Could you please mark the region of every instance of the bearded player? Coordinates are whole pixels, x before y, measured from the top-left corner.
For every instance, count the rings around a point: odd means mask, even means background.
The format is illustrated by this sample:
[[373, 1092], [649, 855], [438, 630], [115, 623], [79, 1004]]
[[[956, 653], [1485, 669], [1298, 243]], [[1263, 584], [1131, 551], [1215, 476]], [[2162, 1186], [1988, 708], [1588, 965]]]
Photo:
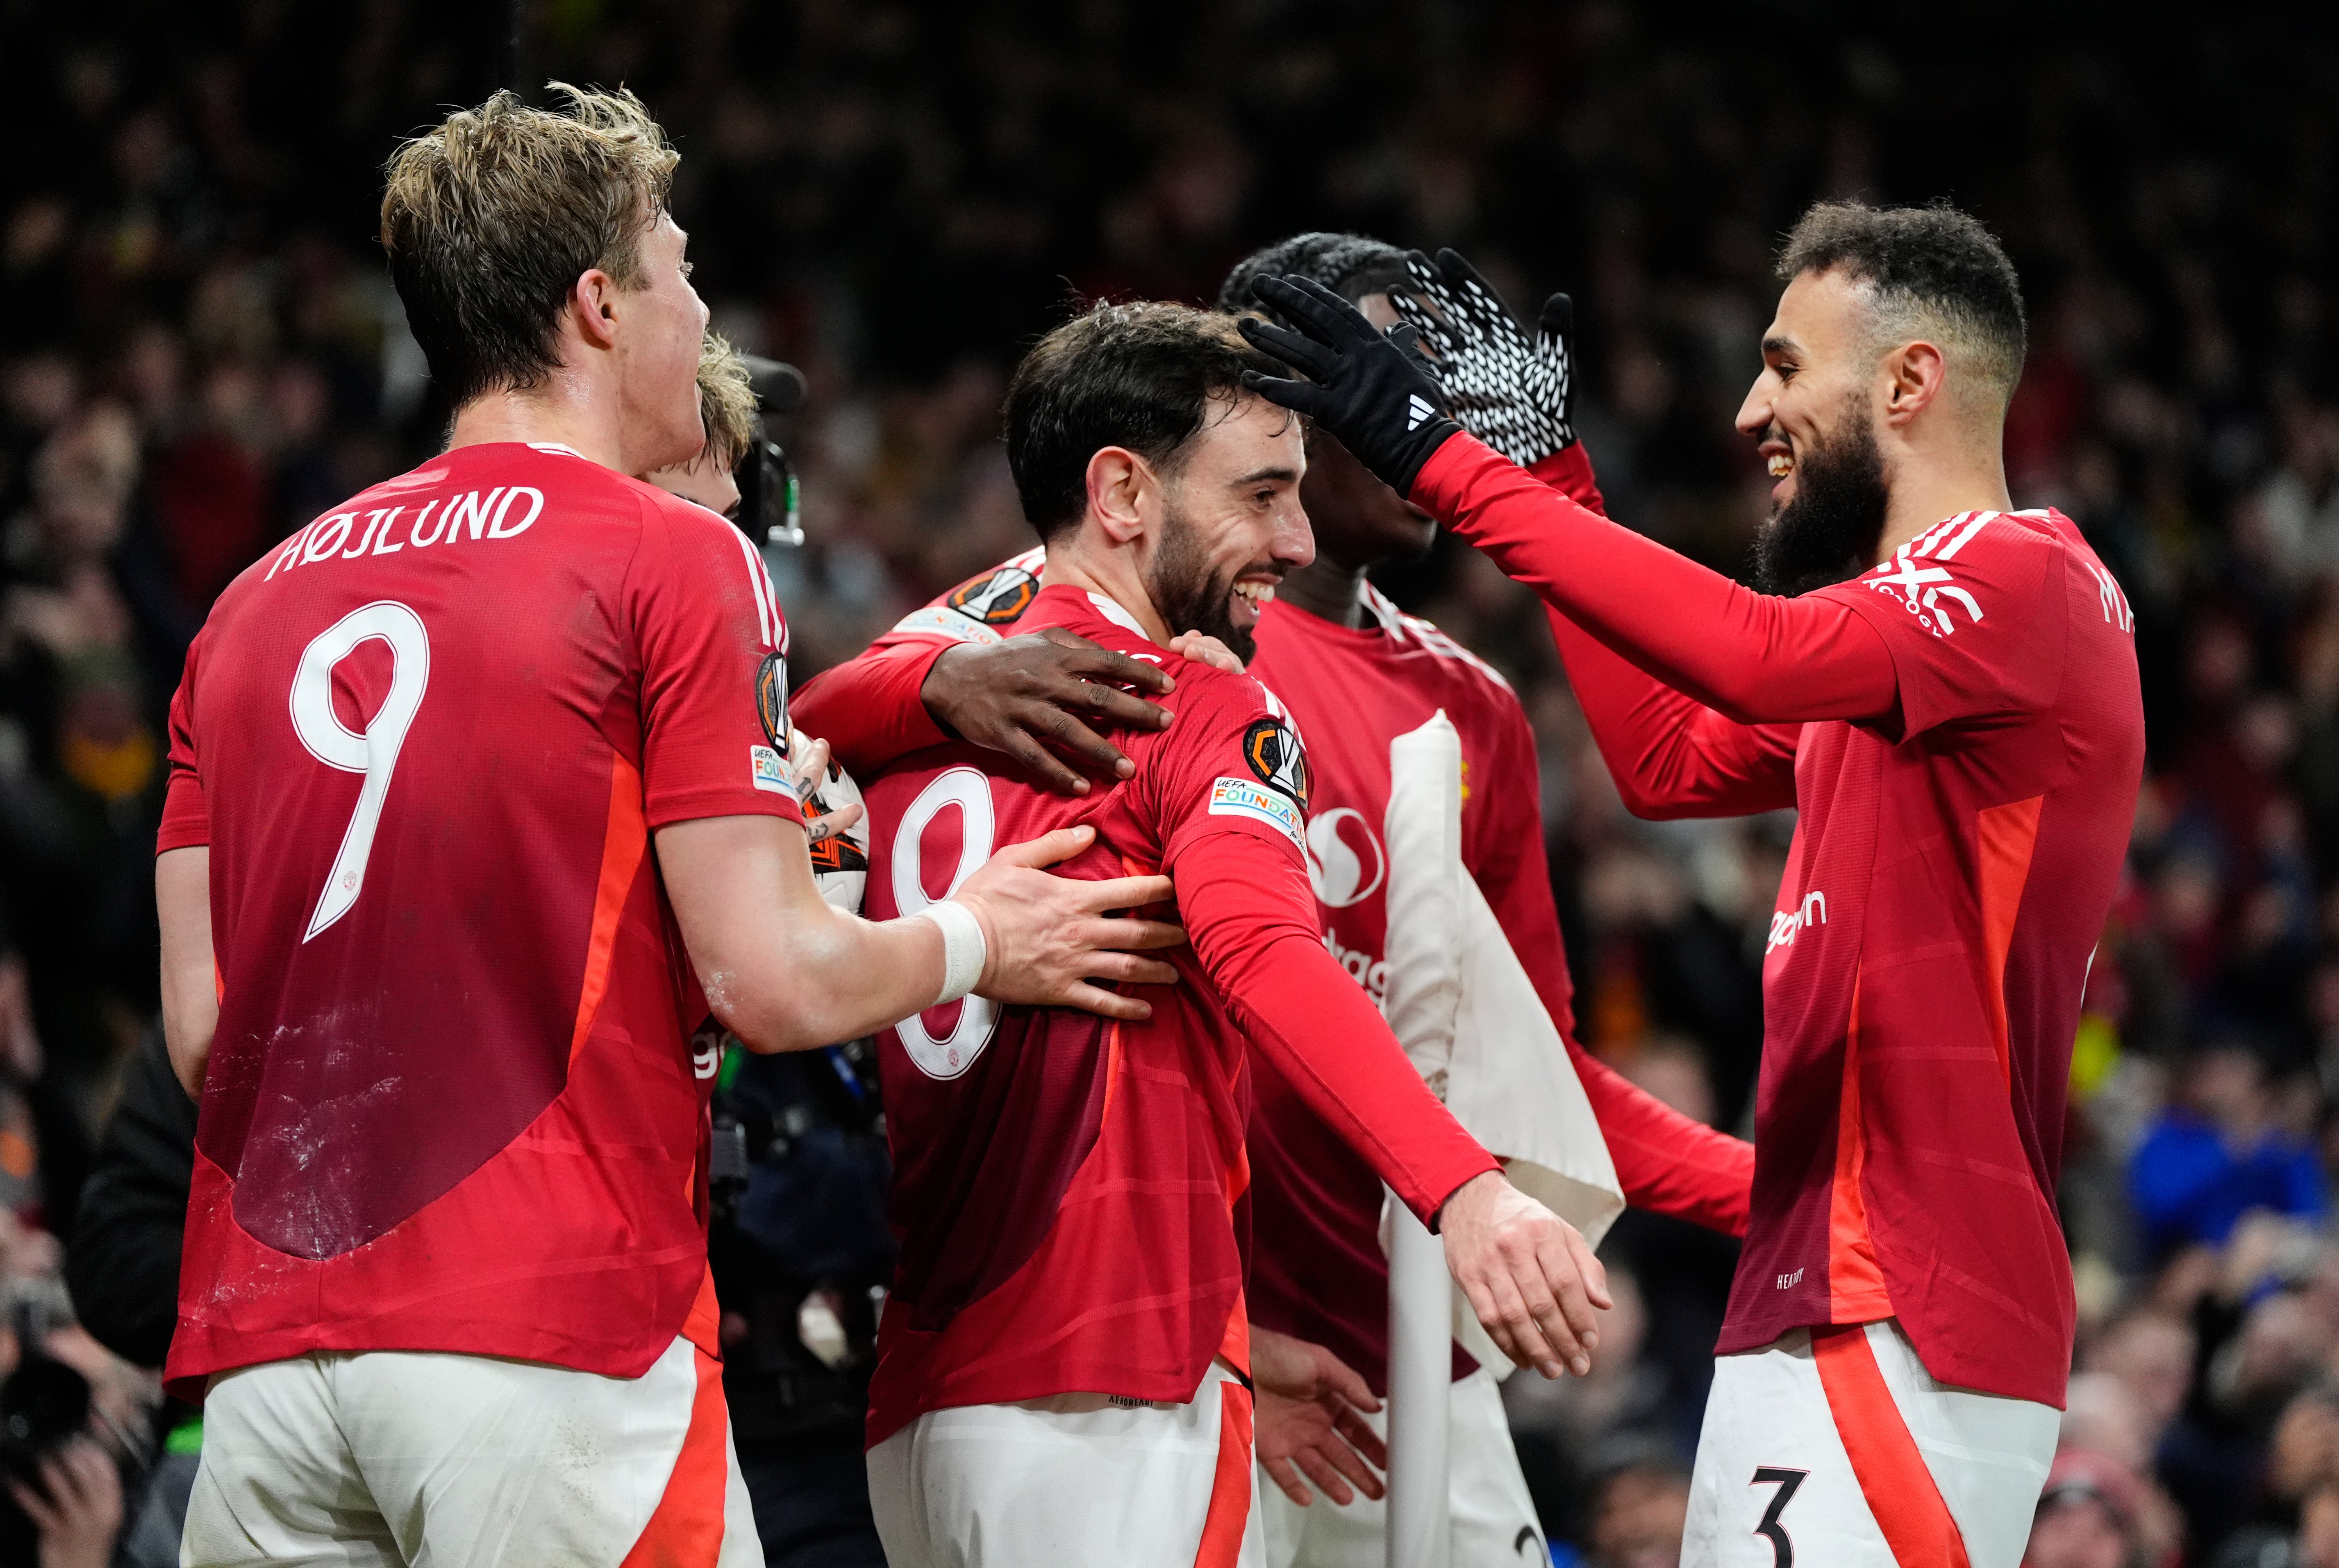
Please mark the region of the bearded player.
[[1627, 801], [1647, 815], [1724, 814], [1795, 805], [1801, 814], [1769, 939], [1753, 1205], [1697, 1457], [1684, 1562], [1788, 1568], [1794, 1563], [2015, 1565], [2052, 1455], [2073, 1342], [2073, 1288], [2054, 1203], [2069, 1050], [2093, 949], [2115, 888], [2142, 771], [2143, 724], [2127, 604], [2072, 524], [2055, 512], [2010, 510], [2001, 460], [2002, 421], [2024, 358], [2025, 321], [2016, 273], [1988, 232], [1955, 211], [1822, 205], [1805, 214], [1781, 253], [1785, 290], [1762, 346], [1764, 367], [1737, 419], [1778, 479], [1759, 552], [1766, 592], [1751, 591], [1609, 523], [1463, 432], [1446, 408], [1477, 419], [1489, 385], [1546, 394], [1483, 284], [1451, 251], [1416, 273], [1420, 330], [1446, 361], [1447, 386], [1343, 301], [1301, 278], [1258, 285], [1298, 331], [1250, 323], [1245, 332], [1310, 377], [1252, 384], [1319, 420], [1379, 474], [1545, 597], [1589, 719]]
[[[1286, 575], [1250, 636], [1219, 626], [1310, 742], [1309, 870], [1323, 940], [1357, 984], [1381, 1001], [1387, 863], [1379, 834], [1389, 790], [1388, 741], [1445, 711], [1459, 729], [1470, 786], [1463, 808], [1462, 853], [1564, 1039], [1573, 1040], [1572, 991], [1544, 857], [1533, 736], [1517, 698], [1494, 671], [1426, 623], [1399, 614], [1364, 577], [1367, 567], [1426, 552], [1436, 528], [1320, 430], [1310, 436], [1300, 492], [1317, 547], [1316, 560]], [[1256, 1245], [1248, 1292], [1258, 1392], [1258, 1444], [1268, 1563], [1379, 1566], [1387, 1554], [1379, 1483], [1367, 1464], [1384, 1455], [1375, 1414], [1387, 1387], [1387, 1264], [1378, 1238], [1381, 1180], [1264, 1058], [1252, 1064], [1257, 1099], [1248, 1133]], [[798, 705], [806, 723], [834, 735], [847, 765], [864, 772], [892, 758], [891, 746], [997, 732], [994, 671], [1056, 655], [1056, 646], [1005, 637], [1028, 607], [1045, 552], [1035, 551], [979, 577], [905, 621], [867, 655], [808, 684]], [[1599, 1115], [1629, 1201], [1734, 1234], [1743, 1229], [1752, 1149], [1675, 1113], [1575, 1049], [1575, 1067]], [[1493, 1376], [1456, 1347], [1452, 1413], [1451, 1515], [1457, 1563], [1515, 1563], [1521, 1533], [1541, 1539]], [[1230, 315], [1250, 308], [1258, 277], [1298, 271], [1394, 325], [1388, 291], [1406, 282], [1406, 253], [1360, 235], [1301, 234], [1255, 253], [1229, 274], [1218, 304]], [[1555, 420], [1535, 411], [1533, 454], [1597, 499], [1563, 405]], [[1310, 1481], [1330, 1502], [1313, 1505]]]
[[[890, 1559], [897, 1563], [1256, 1563], [1244, 1251], [1251, 1183], [1244, 1144], [1251, 1060], [1262, 1059], [1408, 1207], [1442, 1233], [1456, 1277], [1505, 1353], [1550, 1375], [1588, 1367], [1592, 1304], [1604, 1303], [1600, 1267], [1574, 1229], [1515, 1190], [1430, 1094], [1375, 1010], [1322, 945], [1302, 858], [1309, 774], [1299, 735], [1280, 705], [1248, 676], [1181, 662], [1165, 700], [1172, 723], [1130, 739], [1128, 774], [1083, 797], [1063, 798], [1003, 756], [956, 740], [910, 754], [869, 783], [872, 913], [913, 914], [979, 860], [996, 833], [1072, 821], [1096, 824], [1099, 847], [1067, 865], [1100, 875], [1141, 866], [1170, 874], [1192, 945], [1187, 976], [1146, 1023], [1102, 1026], [1061, 1009], [931, 1010], [879, 1037], [895, 1174], [889, 1207], [903, 1254], [883, 1320], [869, 1424], [871, 1494]], [[1268, 364], [1219, 316], [1171, 305], [1100, 306], [1046, 336], [1015, 372], [1005, 409], [1010, 468], [1049, 555], [1022, 624], [1058, 626], [1139, 662], [1169, 663], [1175, 636], [1199, 630], [1247, 643], [1266, 591], [1313, 554], [1298, 490], [1307, 461], [1300, 422], [1241, 390], [1240, 376]]]
[[1176, 928], [1100, 916], [1166, 894], [1160, 878], [1053, 879], [1034, 869], [1087, 844], [1085, 831], [1004, 852], [922, 918], [880, 927], [833, 912], [816, 892], [785, 757], [785, 626], [758, 559], [722, 518], [628, 477], [693, 459], [706, 439], [693, 387], [706, 321], [665, 197], [676, 158], [630, 94], [572, 94], [566, 114], [529, 109], [505, 94], [404, 146], [390, 164], [382, 232], [406, 313], [455, 412], [448, 450], [312, 522], [228, 587], [193, 645], [173, 710], [172, 779], [156, 865], [167, 1043], [201, 1110], [170, 1385], [206, 1405], [206, 1443], [185, 1525], [188, 1563], [760, 1563], [722, 1398], [706, 1249], [706, 1106], [716, 1053], [691, 1038], [707, 1014], [761, 1050], [819, 1046], [967, 993], [1144, 1018], [1147, 1004], [1089, 982], [1175, 978], [1168, 966], [1095, 946], [1162, 946]]

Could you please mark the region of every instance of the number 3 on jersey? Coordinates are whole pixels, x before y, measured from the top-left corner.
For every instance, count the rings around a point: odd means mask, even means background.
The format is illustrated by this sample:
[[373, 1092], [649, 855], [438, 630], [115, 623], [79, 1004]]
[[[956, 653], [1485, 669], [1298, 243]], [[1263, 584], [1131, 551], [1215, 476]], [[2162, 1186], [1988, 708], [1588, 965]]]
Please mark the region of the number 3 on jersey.
[[[892, 887], [898, 918], [914, 917], [936, 901], [927, 895], [922, 873], [924, 835], [943, 811], [955, 805], [962, 818], [959, 851], [944, 899], [990, 857], [997, 831], [989, 780], [977, 770], [959, 766], [943, 772], [923, 788], [903, 816], [893, 848]], [[948, 1080], [965, 1073], [988, 1043], [997, 1024], [998, 1004], [971, 994], [963, 999], [957, 1022], [939, 1039], [926, 1029], [923, 1013], [913, 1014], [895, 1026], [897, 1036], [914, 1064], [931, 1079]]]
[[[421, 703], [429, 677], [429, 651], [427, 632], [416, 612], [402, 603], [383, 599], [355, 609], [310, 643], [302, 653], [290, 692], [291, 716], [298, 737], [311, 754], [332, 768], [365, 774], [357, 803], [302, 940], [304, 943], [344, 916], [359, 897], [382, 808], [404, 738]], [[361, 644], [377, 638], [390, 647], [393, 661], [389, 693], [363, 734], [350, 730], [333, 710], [332, 670]]]

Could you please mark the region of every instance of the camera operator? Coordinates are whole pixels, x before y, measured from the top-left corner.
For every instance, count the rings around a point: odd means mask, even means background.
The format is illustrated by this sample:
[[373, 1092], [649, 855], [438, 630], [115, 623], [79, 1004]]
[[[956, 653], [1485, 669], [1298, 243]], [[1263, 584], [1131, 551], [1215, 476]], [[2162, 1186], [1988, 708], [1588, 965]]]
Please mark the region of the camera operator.
[[[160, 1368], [167, 1353], [174, 1323], [179, 1267], [192, 1168], [197, 1110], [173, 1070], [160, 1028], [151, 1031], [128, 1061], [119, 1098], [101, 1139], [88, 1181], [83, 1189], [64, 1270], [74, 1312], [88, 1336], [133, 1367]], [[199, 1455], [201, 1420], [188, 1406], [166, 1403], [162, 1425], [169, 1435], [153, 1463], [143, 1494], [129, 1498], [130, 1526], [122, 1546], [123, 1568], [173, 1568]]]
[[53, 1273], [22, 1274], [14, 1267], [23, 1233], [10, 1221], [0, 1245], [0, 1269], [8, 1276], [0, 1296], [0, 1366], [8, 1369], [0, 1386], [0, 1476], [7, 1501], [0, 1505], [0, 1563], [38, 1563], [40, 1568], [105, 1568], [113, 1562], [125, 1515], [125, 1498], [135, 1494], [146, 1465], [154, 1379], [127, 1367], [75, 1323], [63, 1282]]

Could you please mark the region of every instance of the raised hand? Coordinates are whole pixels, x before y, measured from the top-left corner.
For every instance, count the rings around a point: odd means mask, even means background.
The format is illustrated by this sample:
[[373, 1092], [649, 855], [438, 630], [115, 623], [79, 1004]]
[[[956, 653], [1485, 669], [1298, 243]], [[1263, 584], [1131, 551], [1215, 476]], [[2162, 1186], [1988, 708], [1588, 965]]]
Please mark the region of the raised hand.
[[1170, 713], [1135, 694], [1165, 694], [1175, 686], [1174, 677], [1160, 667], [1114, 653], [1061, 627], [1050, 627], [992, 644], [955, 646], [934, 661], [921, 689], [921, 698], [935, 719], [965, 740], [1012, 757], [1049, 787], [1067, 796], [1089, 794], [1091, 777], [1110, 783], [1132, 775], [1135, 766], [1099, 730], [1157, 731], [1170, 723]]
[[1492, 289], [1466, 260], [1451, 248], [1441, 250], [1435, 262], [1418, 251], [1408, 253], [1409, 289], [1391, 291], [1391, 302], [1405, 322], [1415, 327], [1435, 359], [1454, 416], [1472, 435], [1522, 466], [1529, 466], [1573, 444], [1573, 302], [1564, 292], [1546, 299], [1535, 339], [1531, 342]]
[[1261, 396], [1318, 421], [1399, 496], [1409, 496], [1414, 481], [1432, 453], [1462, 428], [1446, 411], [1446, 393], [1413, 343], [1415, 334], [1403, 324], [1385, 337], [1352, 305], [1310, 279], [1261, 278], [1254, 286], [1255, 297], [1298, 328], [1296, 331], [1248, 316], [1236, 324], [1249, 342], [1302, 371], [1309, 380], [1286, 380], [1245, 371], [1245, 384]]
[[1085, 825], [1057, 830], [999, 851], [951, 896], [974, 911], [985, 932], [985, 962], [976, 993], [1009, 1004], [1074, 1007], [1129, 1021], [1150, 1017], [1150, 1005], [1139, 997], [1103, 989], [1092, 981], [1101, 980], [1130, 984], [1175, 983], [1177, 971], [1166, 962], [1139, 956], [1140, 952], [1181, 945], [1187, 933], [1175, 924], [1119, 913], [1165, 902], [1172, 895], [1169, 878], [1153, 875], [1092, 880], [1052, 875], [1040, 870], [1084, 851], [1095, 842], [1095, 829]]

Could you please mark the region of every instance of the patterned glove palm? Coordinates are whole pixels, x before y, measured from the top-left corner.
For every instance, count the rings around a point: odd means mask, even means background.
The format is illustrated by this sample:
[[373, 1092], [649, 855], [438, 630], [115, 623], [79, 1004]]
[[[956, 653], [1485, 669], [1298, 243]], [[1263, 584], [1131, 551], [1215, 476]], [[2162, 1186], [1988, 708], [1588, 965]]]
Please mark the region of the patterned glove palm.
[[1531, 343], [1491, 288], [1466, 259], [1451, 248], [1441, 250], [1435, 263], [1418, 251], [1408, 253], [1409, 291], [1391, 291], [1391, 301], [1404, 321], [1416, 328], [1435, 357], [1453, 416], [1475, 437], [1525, 468], [1575, 443], [1573, 423], [1573, 301], [1564, 292], [1549, 297], [1543, 309], [1536, 336]]

